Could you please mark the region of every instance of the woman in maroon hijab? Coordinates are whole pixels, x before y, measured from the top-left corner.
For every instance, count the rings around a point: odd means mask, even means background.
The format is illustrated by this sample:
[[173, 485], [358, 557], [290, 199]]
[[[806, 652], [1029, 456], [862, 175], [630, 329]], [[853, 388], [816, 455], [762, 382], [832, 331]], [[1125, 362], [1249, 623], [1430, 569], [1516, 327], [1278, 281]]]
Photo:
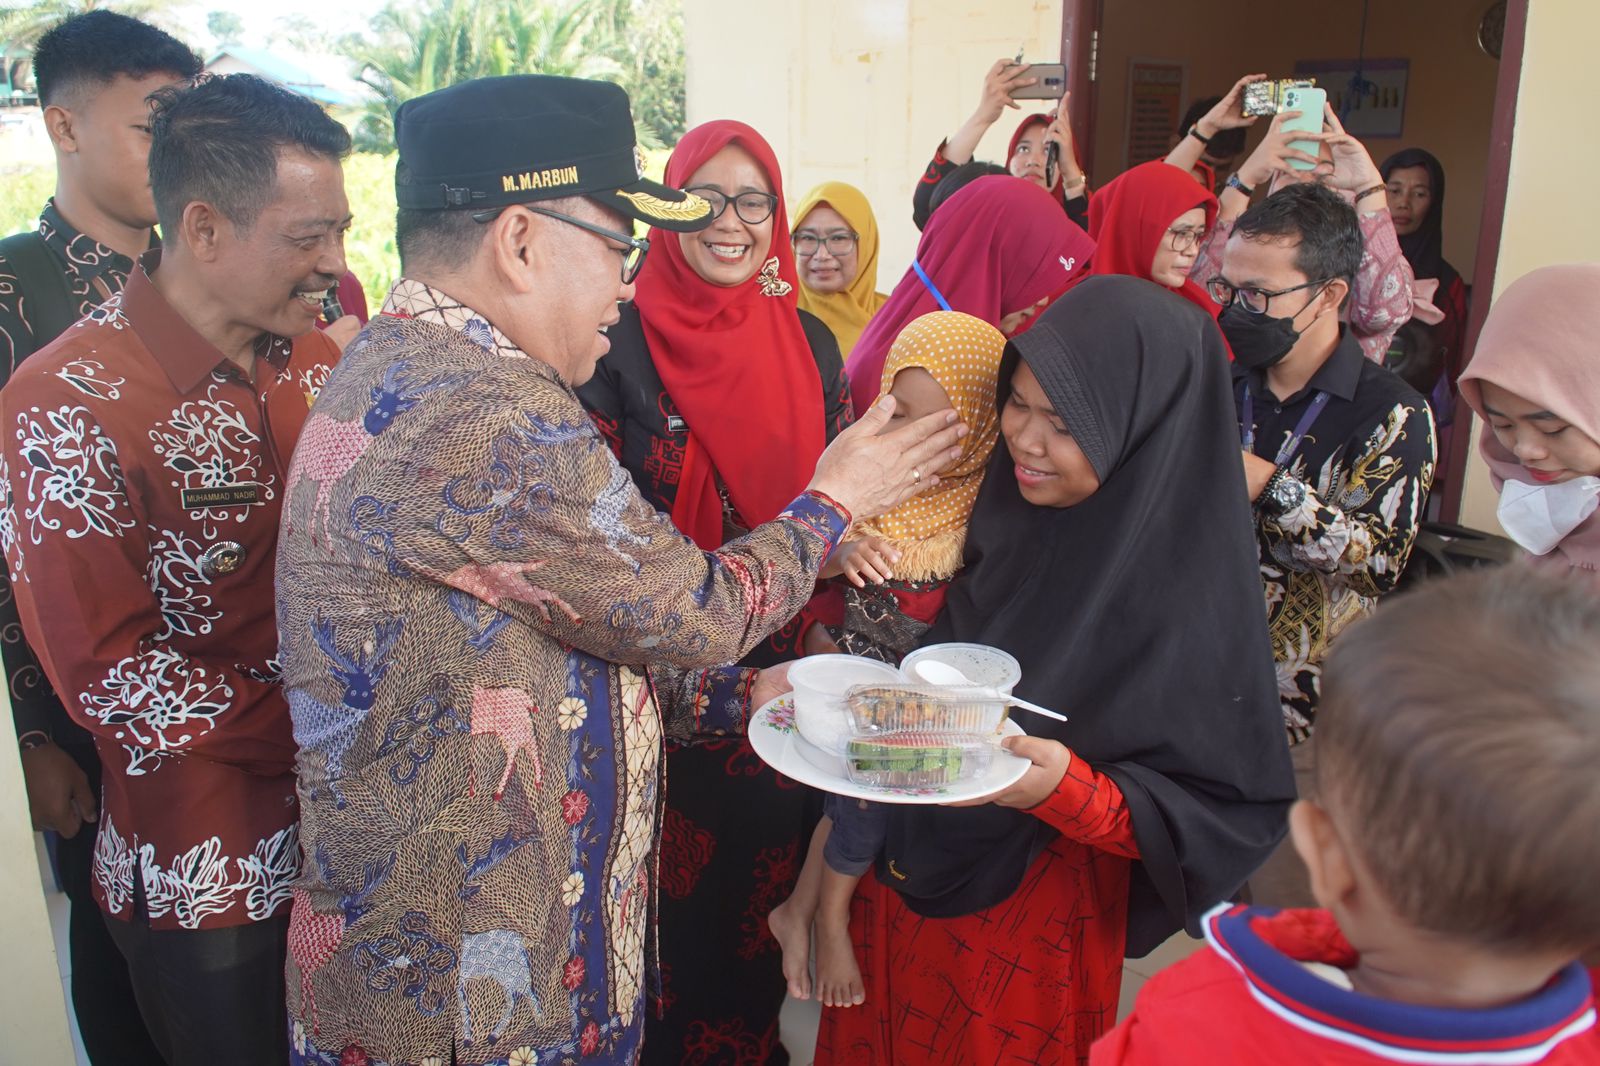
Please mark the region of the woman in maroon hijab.
[[1011, 335], [1024, 329], [1031, 317], [1086, 270], [1095, 243], [1061, 211], [1052, 197], [1036, 184], [996, 174], [977, 179], [944, 203], [925, 229], [912, 265], [857, 342], [847, 364], [856, 412], [866, 411], [879, 392], [883, 365], [892, 342], [906, 325], [924, 314], [943, 309], [971, 314]]

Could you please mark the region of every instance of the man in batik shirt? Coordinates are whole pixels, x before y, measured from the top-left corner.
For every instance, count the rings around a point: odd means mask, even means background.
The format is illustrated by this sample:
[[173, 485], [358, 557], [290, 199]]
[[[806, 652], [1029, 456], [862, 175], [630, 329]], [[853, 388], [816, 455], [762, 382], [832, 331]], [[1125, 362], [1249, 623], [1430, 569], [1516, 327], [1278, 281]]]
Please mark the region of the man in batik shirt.
[[[1334, 192], [1312, 182], [1282, 189], [1244, 213], [1234, 225], [1212, 293], [1225, 305], [1219, 323], [1234, 355], [1234, 381], [1247, 483], [1255, 509], [1268, 616], [1288, 736], [1300, 785], [1307, 783], [1322, 662], [1341, 629], [1373, 611], [1379, 597], [1393, 588], [1410, 554], [1433, 478], [1435, 455], [1432, 415], [1422, 396], [1383, 366], [1365, 358], [1355, 335], [1338, 317], [1362, 258], [1362, 237], [1353, 209]], [[1281, 906], [1312, 906], [1305, 870], [1291, 846], [1284, 845], [1251, 884], [1255, 902]]]
[[278, 571], [284, 674], [297, 739], [306, 879], [294, 893], [288, 982], [296, 1064], [635, 1062], [640, 1044], [654, 903], [662, 738], [738, 733], [755, 706], [779, 691], [779, 679], [707, 667], [734, 661], [804, 607], [821, 565], [855, 516], [876, 514], [911, 494], [934, 457], [948, 455], [958, 432], [939, 414], [879, 437], [889, 414], [881, 407], [837, 439], [780, 517], [713, 553], [703, 552], [642, 499], [572, 391], [591, 376], [649, 244], [629, 235], [629, 219], [655, 224], [659, 240], [702, 229], [711, 219], [705, 200], [640, 179], [627, 94], [607, 83], [529, 76], [467, 82], [406, 103], [397, 113], [397, 237], [404, 273], [315, 404], [290, 473]]
[[[66, 19], [41, 38], [33, 53], [34, 75], [57, 165], [56, 189], [32, 232], [9, 237], [0, 247], [0, 388], [20, 363], [89, 311], [124, 288], [135, 257], [152, 246], [156, 214], [144, 161], [149, 141], [149, 93], [197, 76], [202, 62], [189, 48], [160, 30], [115, 12], [100, 10]], [[74, 1010], [90, 1063], [162, 1064], [139, 1015], [125, 964], [110, 938], [93, 897], [91, 872], [102, 769], [90, 735], [72, 722], [25, 641], [9, 581], [0, 576], [0, 640], [34, 828], [55, 833], [56, 870], [70, 906], [68, 945]]]
[[130, 970], [141, 1013], [163, 1058], [170, 1064], [281, 1062], [288, 1052], [281, 996], [289, 888], [299, 869], [291, 731], [277, 672], [272, 587], [278, 518], [290, 456], [312, 399], [339, 355], [334, 343], [311, 330], [322, 293], [344, 274], [343, 233], [350, 219], [340, 170], [349, 135], [308, 100], [252, 77], [234, 76], [156, 94], [149, 171], [166, 244], [137, 261], [125, 288], [20, 367], [0, 396], [6, 500], [0, 530], [26, 634], [74, 719], [94, 736], [106, 777], [93, 876], [109, 929]]

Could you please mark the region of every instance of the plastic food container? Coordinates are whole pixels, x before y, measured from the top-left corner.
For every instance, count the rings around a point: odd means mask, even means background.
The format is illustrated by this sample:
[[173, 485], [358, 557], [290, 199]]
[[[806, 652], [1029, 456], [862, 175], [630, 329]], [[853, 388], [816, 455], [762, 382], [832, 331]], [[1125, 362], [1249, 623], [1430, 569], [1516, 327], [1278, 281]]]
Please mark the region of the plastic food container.
[[997, 747], [991, 740], [971, 735], [923, 733], [897, 733], [883, 736], [853, 739], [847, 745], [845, 760], [847, 775], [854, 784], [871, 788], [902, 789], [938, 788], [973, 779], [989, 771]]
[[841, 757], [853, 732], [845, 701], [846, 692], [858, 686], [895, 684], [904, 680], [895, 667], [869, 658], [845, 655], [821, 655], [802, 658], [791, 665], [788, 677], [794, 691], [795, 723], [802, 738], [825, 753]]
[[1010, 696], [1022, 673], [1020, 665], [1015, 658], [1003, 650], [985, 645], [965, 643], [946, 643], [917, 649], [905, 657], [900, 664], [901, 673], [912, 683], [921, 683], [927, 680], [917, 670], [917, 663], [929, 660], [939, 662], [958, 670], [974, 685], [992, 689], [1005, 696]]
[[869, 737], [897, 733], [940, 734], [964, 734], [982, 737], [996, 735], [1008, 716], [1009, 704], [991, 690], [955, 688], [905, 683], [886, 684], [881, 682], [852, 688], [846, 695], [845, 704], [856, 736]]

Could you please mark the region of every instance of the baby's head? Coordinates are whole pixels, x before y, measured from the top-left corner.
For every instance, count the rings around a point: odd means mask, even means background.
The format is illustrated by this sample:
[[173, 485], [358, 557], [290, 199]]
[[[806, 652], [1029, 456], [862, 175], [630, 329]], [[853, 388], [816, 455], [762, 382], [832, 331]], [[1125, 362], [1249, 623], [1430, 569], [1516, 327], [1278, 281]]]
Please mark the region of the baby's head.
[[973, 316], [954, 311], [939, 311], [922, 315], [904, 327], [895, 340], [886, 359], [881, 381], [881, 391], [896, 398], [896, 409], [886, 430], [952, 407], [969, 428], [960, 457], [935, 472], [946, 478], [958, 478], [983, 470], [997, 441], [996, 382], [1007, 339], [996, 327]]
[[1311, 871], [1313, 891], [1359, 950], [1398, 943], [1448, 950], [1552, 972], [1600, 943], [1600, 600], [1588, 585], [1543, 575], [1518, 566], [1441, 579], [1390, 602], [1339, 638], [1325, 666], [1316, 728], [1314, 794], [1290, 815], [1295, 844]]

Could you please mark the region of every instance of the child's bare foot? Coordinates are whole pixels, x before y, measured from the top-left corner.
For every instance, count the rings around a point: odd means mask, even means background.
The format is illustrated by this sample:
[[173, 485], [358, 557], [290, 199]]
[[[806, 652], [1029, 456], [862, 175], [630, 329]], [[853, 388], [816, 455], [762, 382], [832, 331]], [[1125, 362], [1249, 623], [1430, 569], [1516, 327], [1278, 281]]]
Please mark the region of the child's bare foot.
[[815, 927], [818, 997], [825, 1007], [848, 1007], [865, 1003], [864, 986], [846, 923], [833, 923], [818, 919]]
[[769, 928], [780, 945], [782, 956], [782, 969], [790, 995], [797, 1000], [808, 1000], [811, 995], [810, 961], [811, 947], [811, 924], [790, 899], [777, 906], [770, 912], [768, 920]]

